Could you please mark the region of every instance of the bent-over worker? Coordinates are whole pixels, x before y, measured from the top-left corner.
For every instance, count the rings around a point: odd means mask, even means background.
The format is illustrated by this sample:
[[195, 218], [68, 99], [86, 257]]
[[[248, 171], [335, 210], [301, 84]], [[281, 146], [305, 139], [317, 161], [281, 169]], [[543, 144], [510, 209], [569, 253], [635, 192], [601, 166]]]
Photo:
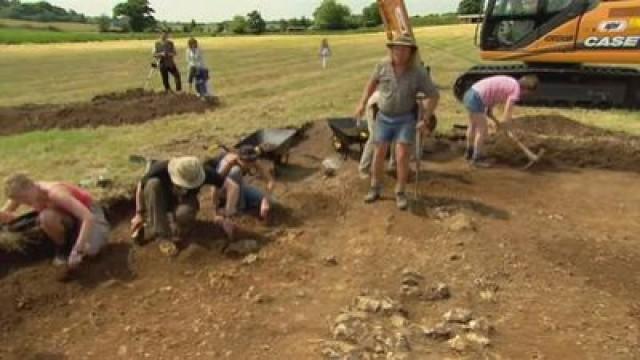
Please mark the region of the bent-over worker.
[[156, 239], [161, 243], [169, 241], [175, 244], [179, 242], [192, 225], [200, 208], [198, 195], [203, 186], [208, 185], [212, 186], [214, 193], [224, 188], [228, 199], [226, 211], [220, 215], [217, 211], [217, 197], [214, 197], [214, 221], [222, 226], [229, 237], [232, 233], [233, 226], [228, 217], [234, 215], [239, 193], [239, 186], [233, 180], [224, 178], [215, 172], [205, 168], [197, 157], [180, 157], [165, 161], [159, 161], [152, 164], [146, 174], [138, 184], [136, 194], [136, 214], [131, 222], [132, 230], [136, 231], [142, 227], [144, 241]]
[[24, 174], [18, 174], [8, 178], [5, 182], [5, 194], [9, 200], [0, 212], [0, 222], [7, 223], [16, 218], [16, 211], [23, 205], [31, 208], [38, 212], [39, 227], [54, 244], [56, 250], [55, 265], [66, 265], [70, 271], [78, 267], [85, 257], [95, 257], [108, 242], [110, 227], [102, 207], [93, 198], [91, 194], [77, 186], [66, 182], [36, 182]]
[[493, 108], [497, 105], [505, 104], [501, 123], [506, 124], [511, 120], [515, 106], [522, 96], [537, 89], [539, 81], [535, 75], [527, 75], [518, 80], [508, 76], [492, 76], [477, 82], [464, 94], [463, 103], [469, 114], [469, 122], [467, 132], [467, 142], [465, 158], [474, 167], [489, 167], [490, 163], [484, 158], [483, 149], [484, 141], [488, 134], [487, 116], [498, 123], [493, 114]]
[[[243, 212], [253, 210], [257, 210], [261, 219], [267, 221], [271, 208], [271, 195], [275, 186], [275, 180], [271, 172], [257, 161], [262, 149], [251, 146], [242, 146], [236, 151], [225, 152], [216, 158], [206, 164], [213, 167], [222, 176], [226, 178], [230, 178], [240, 186], [240, 192], [238, 204], [238, 209]], [[256, 174], [266, 181], [266, 193], [255, 186], [249, 185], [244, 177], [247, 174]]]

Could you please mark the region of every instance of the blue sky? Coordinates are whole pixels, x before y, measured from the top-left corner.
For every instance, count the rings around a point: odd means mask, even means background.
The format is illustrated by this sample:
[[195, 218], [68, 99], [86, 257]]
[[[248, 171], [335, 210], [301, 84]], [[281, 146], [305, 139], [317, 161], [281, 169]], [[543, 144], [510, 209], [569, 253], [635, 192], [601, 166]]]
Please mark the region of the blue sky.
[[[156, 18], [163, 20], [189, 21], [194, 18], [198, 21], [205, 22], [225, 20], [239, 14], [244, 15], [255, 9], [259, 10], [265, 19], [274, 20], [278, 19], [305, 16], [310, 17], [314, 10], [322, 0], [151, 0], [152, 7], [156, 10]], [[66, 8], [70, 8], [87, 15], [111, 14], [114, 5], [124, 0], [49, 0], [50, 3]], [[405, 0], [411, 15], [420, 15], [453, 11], [457, 6], [458, 0]], [[351, 8], [353, 12], [360, 13], [363, 7], [373, 2], [373, 0], [339, 0]]]

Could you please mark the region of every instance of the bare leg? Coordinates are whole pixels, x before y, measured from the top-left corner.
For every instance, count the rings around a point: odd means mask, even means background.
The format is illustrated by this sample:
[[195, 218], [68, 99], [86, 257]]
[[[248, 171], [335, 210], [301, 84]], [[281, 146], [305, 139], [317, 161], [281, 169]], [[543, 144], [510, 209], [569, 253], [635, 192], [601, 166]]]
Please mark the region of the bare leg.
[[475, 147], [473, 156], [473, 160], [478, 160], [482, 157], [483, 153], [482, 154], [483, 149], [484, 141], [488, 134], [488, 129], [487, 122], [486, 118], [484, 114], [474, 114], [473, 117], [474, 126], [476, 129], [475, 144], [474, 142]]
[[58, 247], [64, 247], [66, 240], [66, 231], [63, 220], [65, 216], [59, 212], [55, 210], [50, 209], [46, 209], [41, 212], [39, 216], [40, 227], [51, 241]]
[[374, 159], [371, 185], [374, 187], [380, 187], [382, 183], [382, 177], [384, 173], [384, 164], [385, 160], [389, 147], [389, 143], [377, 143]]
[[467, 129], [466, 144], [465, 157], [467, 160], [471, 160], [473, 156], [475, 139], [476, 137], [476, 128], [474, 119], [472, 114], [469, 115], [469, 120]]
[[408, 181], [409, 173], [409, 162], [410, 156], [409, 154], [410, 144], [398, 143], [396, 145], [397, 167], [397, 176], [396, 193], [404, 192]]

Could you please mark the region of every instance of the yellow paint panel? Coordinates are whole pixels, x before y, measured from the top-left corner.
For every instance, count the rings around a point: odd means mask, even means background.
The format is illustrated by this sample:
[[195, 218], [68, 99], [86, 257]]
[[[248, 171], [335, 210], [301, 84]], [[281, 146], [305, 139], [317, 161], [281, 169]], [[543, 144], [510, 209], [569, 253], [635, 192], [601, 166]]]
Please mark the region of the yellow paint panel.
[[635, 17], [637, 18], [631, 18], [629, 21], [629, 28], [632, 29], [640, 29], [640, 17]]

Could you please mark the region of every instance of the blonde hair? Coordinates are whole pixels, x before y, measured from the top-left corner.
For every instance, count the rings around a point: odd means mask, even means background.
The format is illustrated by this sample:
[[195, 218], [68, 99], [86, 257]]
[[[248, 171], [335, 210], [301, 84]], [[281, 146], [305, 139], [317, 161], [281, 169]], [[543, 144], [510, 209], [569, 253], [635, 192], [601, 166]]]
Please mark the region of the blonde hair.
[[35, 182], [25, 174], [16, 174], [9, 177], [5, 180], [5, 196], [11, 199], [26, 191], [35, 186]]
[[520, 86], [524, 88], [532, 91], [536, 90], [539, 84], [539, 80], [537, 76], [535, 75], [525, 75], [519, 79]]

